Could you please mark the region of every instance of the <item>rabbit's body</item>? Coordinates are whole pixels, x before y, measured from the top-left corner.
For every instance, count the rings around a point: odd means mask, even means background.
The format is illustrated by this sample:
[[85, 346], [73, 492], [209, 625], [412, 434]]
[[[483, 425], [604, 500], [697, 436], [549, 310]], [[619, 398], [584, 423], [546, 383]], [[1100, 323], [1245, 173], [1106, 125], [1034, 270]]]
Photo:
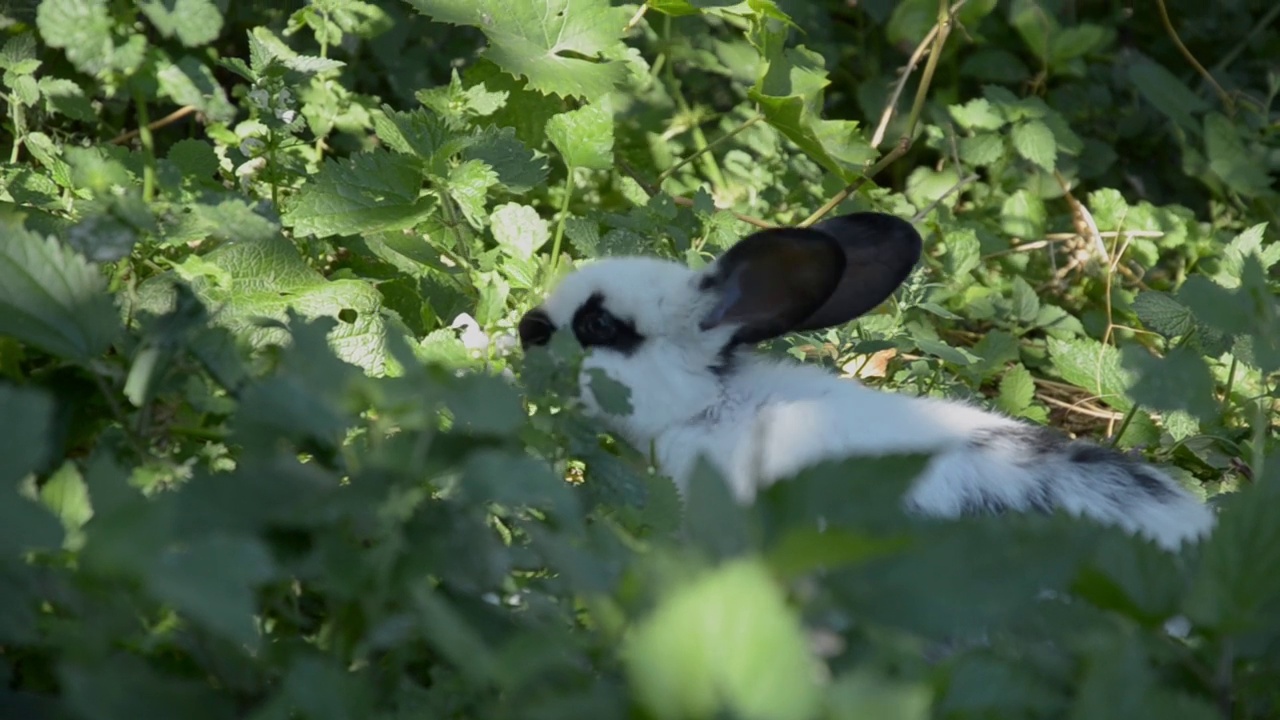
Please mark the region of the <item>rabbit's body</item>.
[[[1144, 534], [1168, 548], [1205, 534], [1214, 525], [1212, 511], [1177, 483], [1150, 465], [1087, 442], [1071, 442], [1057, 433], [962, 403], [876, 391], [813, 366], [766, 358], [749, 350], [753, 342], [791, 330], [826, 326], [845, 321], [876, 305], [900, 283], [918, 257], [920, 238], [905, 222], [878, 214], [839, 217], [820, 230], [768, 231], [743, 241], [704, 272], [652, 258], [611, 258], [571, 273], [544, 304], [521, 322], [525, 346], [543, 343], [556, 328], [570, 328], [589, 352], [583, 364], [582, 395], [589, 409], [642, 453], [653, 449], [658, 465], [684, 490], [699, 458], [704, 456], [723, 474], [740, 502], [752, 502], [757, 490], [820, 462], [852, 457], [921, 452], [935, 455], [903, 501], [911, 511], [941, 517], [1012, 511], [1049, 512], [1058, 508]], [[631, 389], [631, 415], [609, 415], [594, 402], [590, 376], [595, 368]], [[842, 256], [831, 256], [831, 241], [839, 240]]]

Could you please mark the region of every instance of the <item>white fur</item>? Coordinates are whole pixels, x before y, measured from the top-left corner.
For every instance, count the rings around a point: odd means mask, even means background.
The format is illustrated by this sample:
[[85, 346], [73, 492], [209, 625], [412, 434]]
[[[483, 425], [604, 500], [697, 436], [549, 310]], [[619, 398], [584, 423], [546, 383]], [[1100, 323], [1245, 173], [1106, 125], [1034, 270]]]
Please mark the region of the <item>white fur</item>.
[[[750, 503], [759, 489], [821, 461], [907, 452], [937, 453], [905, 499], [908, 508], [930, 516], [957, 517], [975, 497], [991, 499], [1016, 510], [1033, 510], [1036, 491], [1043, 493], [1049, 471], [1053, 506], [1144, 534], [1170, 550], [1211, 530], [1215, 518], [1204, 504], [1161, 474], [1169, 493], [1161, 498], [1120, 487], [1128, 480], [1115, 465], [1071, 463], [1063, 454], [1034, 467], [1029, 446], [999, 439], [1005, 434], [1014, 439], [1029, 426], [1009, 418], [960, 403], [875, 391], [815, 367], [767, 359], [747, 349], [738, 349], [729, 370], [717, 374], [711, 369], [735, 328], [698, 329], [716, 298], [698, 287], [702, 274], [676, 263], [649, 258], [612, 258], [591, 263], [567, 277], [541, 307], [558, 327], [568, 327], [575, 311], [593, 294], [601, 294], [610, 313], [632, 321], [645, 340], [630, 357], [609, 348], [590, 351], [583, 363], [582, 396], [589, 409], [643, 453], [654, 449], [658, 464], [684, 491], [697, 459], [704, 455], [726, 478], [739, 501]], [[592, 397], [586, 371], [596, 367], [631, 389], [632, 415], [616, 416], [603, 412]], [[973, 444], [976, 434], [993, 438], [981, 448]]]

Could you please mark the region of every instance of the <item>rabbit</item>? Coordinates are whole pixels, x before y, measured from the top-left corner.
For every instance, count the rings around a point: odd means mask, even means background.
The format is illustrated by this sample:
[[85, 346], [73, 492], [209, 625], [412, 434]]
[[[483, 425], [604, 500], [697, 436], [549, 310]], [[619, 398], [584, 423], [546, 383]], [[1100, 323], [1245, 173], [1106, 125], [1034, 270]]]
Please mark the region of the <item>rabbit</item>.
[[[821, 461], [899, 453], [928, 452], [933, 456], [904, 498], [906, 511], [944, 519], [981, 513], [1066, 511], [1141, 534], [1170, 551], [1208, 535], [1215, 519], [1207, 505], [1155, 467], [1114, 450], [960, 402], [879, 391], [811, 365], [769, 358], [752, 351], [756, 344], [790, 332], [821, 329], [846, 323], [876, 307], [896, 290], [919, 262], [923, 240], [909, 222], [888, 214], [863, 212], [834, 217], [810, 228], [768, 228], [745, 237], [702, 270], [651, 257], [614, 257], [597, 260], [568, 273], [542, 303], [521, 318], [517, 331], [524, 350], [546, 344], [557, 329], [570, 329], [585, 351], [579, 385], [585, 410], [641, 452], [652, 452], [658, 466], [684, 493], [698, 458], [703, 456], [724, 476], [738, 502], [751, 504], [758, 490]], [[631, 390], [632, 413], [615, 416], [603, 411], [591, 393], [590, 372], [596, 368]]]

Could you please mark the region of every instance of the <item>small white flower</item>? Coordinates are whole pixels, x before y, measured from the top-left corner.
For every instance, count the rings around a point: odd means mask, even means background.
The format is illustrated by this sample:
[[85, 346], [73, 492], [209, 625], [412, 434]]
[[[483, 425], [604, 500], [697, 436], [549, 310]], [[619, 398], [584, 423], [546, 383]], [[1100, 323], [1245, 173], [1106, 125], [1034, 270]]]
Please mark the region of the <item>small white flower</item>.
[[256, 157], [242, 164], [236, 168], [235, 173], [240, 183], [242, 189], [247, 189], [252, 177], [266, 165], [266, 157]]
[[495, 348], [500, 355], [506, 355], [514, 351], [519, 344], [518, 338], [513, 333], [504, 333], [497, 336], [494, 342]]
[[293, 103], [293, 97], [289, 89], [285, 88], [280, 91], [277, 97], [277, 103], [278, 107], [290, 107]]
[[468, 350], [478, 353], [482, 353], [488, 349], [490, 342], [489, 336], [482, 330], [474, 318], [465, 312], [456, 317], [449, 327], [453, 329], [463, 328], [461, 339], [463, 344]]
[[277, 109], [275, 112], [277, 118], [287, 124], [293, 123], [298, 114], [296, 110], [290, 109]]

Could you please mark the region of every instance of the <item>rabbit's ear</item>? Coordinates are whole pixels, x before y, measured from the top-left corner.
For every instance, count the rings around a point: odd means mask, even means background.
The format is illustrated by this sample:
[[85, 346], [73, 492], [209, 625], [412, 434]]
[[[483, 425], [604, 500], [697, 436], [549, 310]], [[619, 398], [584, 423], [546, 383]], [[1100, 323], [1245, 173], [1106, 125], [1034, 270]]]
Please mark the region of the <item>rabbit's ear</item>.
[[703, 289], [718, 291], [720, 299], [700, 324], [703, 330], [732, 323], [739, 326], [733, 340], [751, 344], [793, 331], [827, 327], [847, 322], [878, 305], [899, 286], [919, 258], [922, 240], [909, 223], [892, 216], [872, 213], [862, 213], [835, 218], [812, 228], [782, 228], [765, 230], [747, 237], [720, 257], [703, 281]]
[[818, 309], [792, 329], [798, 331], [826, 328], [845, 323], [868, 312], [888, 298], [907, 278], [919, 260], [922, 250], [922, 238], [910, 223], [896, 216], [866, 212], [835, 217], [815, 225], [813, 229], [827, 234], [837, 242], [844, 255], [843, 274], [835, 290]]

